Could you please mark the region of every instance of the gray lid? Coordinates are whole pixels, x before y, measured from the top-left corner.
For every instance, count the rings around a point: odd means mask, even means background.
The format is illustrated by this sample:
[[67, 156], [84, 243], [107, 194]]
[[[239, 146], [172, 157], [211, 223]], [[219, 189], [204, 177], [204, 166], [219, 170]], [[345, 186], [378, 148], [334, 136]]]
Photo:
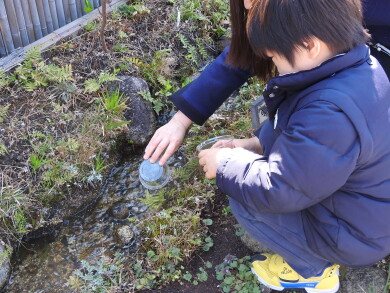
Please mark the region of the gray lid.
[[161, 166], [156, 162], [157, 163], [152, 163], [151, 164], [149, 160], [142, 162], [139, 169], [139, 173], [142, 178], [146, 181], [153, 182], [151, 181], [156, 181], [161, 178], [161, 177], [163, 173], [163, 167]]

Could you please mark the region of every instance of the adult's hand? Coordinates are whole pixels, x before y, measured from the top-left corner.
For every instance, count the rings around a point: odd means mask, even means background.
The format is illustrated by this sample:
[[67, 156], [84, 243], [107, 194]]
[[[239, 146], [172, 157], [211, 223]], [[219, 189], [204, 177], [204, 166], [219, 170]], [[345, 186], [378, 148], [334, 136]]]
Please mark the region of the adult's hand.
[[[168, 123], [161, 127], [157, 130], [148, 144], [145, 150], [144, 159], [146, 160], [150, 158], [150, 161], [153, 163], [157, 161], [160, 157], [159, 165], [164, 165], [169, 158], [173, 155], [175, 151], [179, 148], [183, 141], [186, 133], [192, 122], [189, 118], [179, 111], [172, 118]], [[160, 158], [161, 154], [163, 156]]]

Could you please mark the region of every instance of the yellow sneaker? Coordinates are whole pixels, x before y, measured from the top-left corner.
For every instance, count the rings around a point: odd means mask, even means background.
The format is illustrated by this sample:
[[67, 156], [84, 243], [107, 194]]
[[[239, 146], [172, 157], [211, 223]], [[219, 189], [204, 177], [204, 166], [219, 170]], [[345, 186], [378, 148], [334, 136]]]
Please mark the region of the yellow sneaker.
[[334, 293], [338, 291], [339, 287], [339, 265], [334, 265], [326, 268], [321, 275], [308, 278], [307, 279], [301, 276], [288, 265], [281, 256], [274, 254], [260, 254], [252, 258], [252, 271], [258, 278], [261, 283], [270, 288], [277, 291], [282, 291], [286, 289], [291, 290], [304, 290], [308, 293]]

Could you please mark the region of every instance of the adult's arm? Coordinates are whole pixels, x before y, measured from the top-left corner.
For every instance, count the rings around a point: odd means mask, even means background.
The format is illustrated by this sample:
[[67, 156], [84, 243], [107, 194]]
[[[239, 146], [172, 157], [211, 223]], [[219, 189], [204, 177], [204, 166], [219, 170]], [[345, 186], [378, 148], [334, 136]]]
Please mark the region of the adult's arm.
[[226, 59], [229, 52], [229, 46], [201, 73], [199, 77], [189, 84], [172, 95], [171, 98], [176, 107], [191, 120], [197, 124], [202, 125], [221, 105], [234, 91], [244, 84], [251, 75], [249, 71], [240, 69], [227, 64]]

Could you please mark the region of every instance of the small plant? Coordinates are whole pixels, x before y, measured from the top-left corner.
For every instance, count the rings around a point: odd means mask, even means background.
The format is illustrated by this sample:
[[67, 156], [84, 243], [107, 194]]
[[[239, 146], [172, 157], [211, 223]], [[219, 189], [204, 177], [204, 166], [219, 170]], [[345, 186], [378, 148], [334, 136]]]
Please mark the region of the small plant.
[[259, 293], [264, 292], [263, 288], [258, 282], [257, 277], [251, 272], [251, 268], [250, 257], [246, 256], [238, 260], [237, 257], [228, 254], [225, 258], [223, 263], [216, 266], [215, 270], [216, 274], [216, 279], [223, 282], [218, 287], [225, 293], [233, 292], [240, 293]]
[[143, 92], [139, 92], [139, 93], [142, 97], [143, 98], [147, 101], [151, 102], [153, 107], [153, 110], [157, 113], [155, 114], [159, 114], [162, 109], [164, 105], [162, 101], [160, 99], [154, 98], [151, 95], [149, 91], [141, 91]]
[[4, 71], [0, 68], [0, 89], [4, 88], [5, 87], [10, 83], [10, 79], [9, 78]]
[[0, 155], [4, 155], [4, 154], [8, 153], [8, 149], [7, 148], [3, 142], [4, 141], [0, 140]]
[[119, 115], [117, 114], [124, 112], [122, 111], [126, 109], [126, 104], [127, 99], [123, 99], [124, 95], [124, 94], [119, 92], [119, 89], [116, 89], [116, 90], [110, 93], [107, 90], [102, 96], [102, 101], [104, 106], [107, 111], [115, 115]]
[[3, 123], [4, 122], [4, 118], [6, 117], [8, 110], [10, 106], [10, 104], [6, 104], [5, 106], [1, 106], [0, 109], [0, 123]]
[[47, 87], [51, 83], [61, 83], [67, 81], [73, 80], [72, 73], [72, 67], [70, 64], [62, 67], [51, 64], [47, 65], [41, 58], [41, 53], [39, 47], [33, 47], [26, 53], [24, 63], [16, 69], [12, 76], [12, 79], [22, 84], [24, 88], [28, 91], [33, 91], [40, 87]]
[[81, 268], [73, 272], [69, 279], [70, 287], [78, 292], [88, 293], [91, 292], [109, 292], [112, 287], [118, 285], [120, 281], [120, 272], [124, 266], [119, 258], [119, 255], [115, 255], [115, 258], [112, 260], [105, 257], [104, 256], [97, 260], [95, 264], [91, 264], [85, 260], [81, 260]]
[[45, 158], [42, 154], [42, 156], [37, 156], [37, 155], [33, 153], [31, 155], [29, 160], [30, 164], [34, 171], [36, 171], [42, 166], [50, 162], [52, 160], [45, 160]]
[[92, 12], [94, 8], [92, 4], [89, 0], [85, 0], [84, 2], [84, 6], [83, 10], [87, 13], [91, 12], [91, 10]]
[[84, 92], [89, 93], [97, 92], [101, 87], [104, 83], [112, 81], [116, 81], [120, 80], [113, 74], [109, 73], [102, 71], [97, 79], [88, 79], [87, 81], [86, 79]]
[[107, 165], [105, 165], [105, 160], [101, 157], [100, 153], [96, 156], [95, 161], [94, 171], [95, 169], [97, 173], [101, 174], [103, 170], [107, 167], [109, 166]]
[[139, 4], [134, 4], [130, 5], [128, 4], [124, 4], [118, 7], [118, 11], [124, 16], [130, 18], [131, 18], [137, 15], [148, 14], [150, 13], [150, 11], [145, 5]]
[[0, 222], [18, 239], [18, 235], [28, 232], [29, 228], [28, 218], [27, 211], [31, 205], [31, 200], [23, 193], [22, 189], [18, 188], [12, 188], [8, 186], [0, 186]]

